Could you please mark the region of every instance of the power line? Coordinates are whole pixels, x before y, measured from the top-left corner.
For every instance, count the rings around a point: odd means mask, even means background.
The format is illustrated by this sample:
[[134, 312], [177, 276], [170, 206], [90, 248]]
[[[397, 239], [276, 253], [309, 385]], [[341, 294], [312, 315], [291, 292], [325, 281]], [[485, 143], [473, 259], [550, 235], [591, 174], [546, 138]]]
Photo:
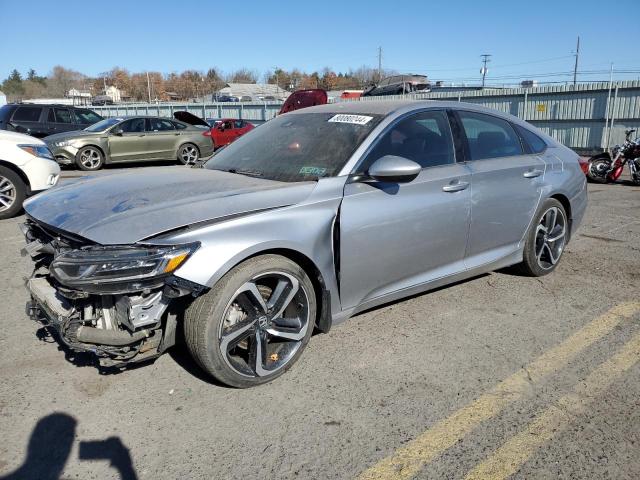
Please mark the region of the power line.
[[[569, 58], [573, 58], [575, 55], [566, 55], [562, 56], [549, 58], [529, 61], [509, 64], [493, 64], [492, 69], [500, 69], [515, 66], [519, 66], [553, 61], [560, 60], [565, 60]], [[453, 71], [472, 71], [474, 67], [452, 68], [441, 68], [421, 67], [417, 68], [395, 68], [398, 70], [404, 70], [408, 71], [417, 70], [423, 71], [427, 68], [429, 72], [446, 71], [446, 72]]]
[[575, 87], [576, 83], [578, 66], [579, 56], [580, 42], [580, 38], [578, 35], [577, 40], [577, 44], [575, 56], [575, 61], [573, 77], [573, 84]]
[[483, 67], [481, 68], [482, 80], [482, 86], [484, 89], [485, 83], [485, 78], [488, 71], [487, 67], [487, 63], [491, 61], [490, 60], [491, 54], [482, 54], [481, 57], [482, 57]]

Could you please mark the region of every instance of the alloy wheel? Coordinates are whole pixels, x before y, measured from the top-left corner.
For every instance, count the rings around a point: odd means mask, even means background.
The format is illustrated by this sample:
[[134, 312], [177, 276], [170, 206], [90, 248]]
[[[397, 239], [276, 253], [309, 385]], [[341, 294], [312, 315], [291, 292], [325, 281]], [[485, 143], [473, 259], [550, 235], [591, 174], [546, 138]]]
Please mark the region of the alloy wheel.
[[557, 207], [551, 207], [543, 214], [539, 223], [536, 228], [535, 245], [535, 253], [538, 264], [542, 269], [547, 270], [552, 268], [559, 260], [562, 254], [566, 241], [566, 219], [563, 211]]
[[180, 154], [180, 158], [185, 165], [191, 165], [195, 163], [198, 159], [198, 151], [195, 146], [189, 145], [185, 145], [187, 146], [182, 147]]
[[309, 317], [309, 299], [304, 287], [298, 279], [290, 274], [280, 271], [274, 271], [259, 275], [244, 284], [235, 292], [224, 313], [224, 320], [221, 324], [218, 338], [220, 351], [228, 366], [241, 375], [249, 377], [262, 377], [275, 373], [286, 366], [300, 348], [311, 324]]
[[93, 148], [86, 148], [81, 151], [80, 156], [80, 163], [87, 169], [91, 170], [95, 169], [99, 167], [101, 162], [101, 157], [100, 152]]
[[16, 188], [14, 184], [7, 178], [3, 176], [0, 176], [0, 212], [8, 210], [15, 203], [16, 199]]

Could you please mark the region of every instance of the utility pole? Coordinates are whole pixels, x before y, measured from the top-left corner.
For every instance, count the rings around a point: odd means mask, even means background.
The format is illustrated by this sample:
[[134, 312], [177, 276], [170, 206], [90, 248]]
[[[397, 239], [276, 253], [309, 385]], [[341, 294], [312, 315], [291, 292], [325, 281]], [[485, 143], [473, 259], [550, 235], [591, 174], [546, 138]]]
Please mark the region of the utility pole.
[[151, 96], [150, 83], [150, 79], [149, 74], [150, 73], [146, 72], [147, 81], [148, 91], [148, 102], [150, 105], [151, 101]]
[[485, 86], [485, 78], [488, 71], [487, 65], [491, 60], [488, 58], [492, 56], [491, 54], [482, 54], [481, 56], [482, 58], [483, 66], [480, 71], [480, 72], [482, 76], [482, 88], [486, 87]]
[[379, 47], [378, 50], [378, 81], [379, 83], [382, 79], [382, 47]]
[[580, 38], [578, 35], [577, 40], [577, 44], [575, 56], [575, 61], [573, 77], [573, 85], [575, 89], [576, 84], [579, 55], [580, 43]]

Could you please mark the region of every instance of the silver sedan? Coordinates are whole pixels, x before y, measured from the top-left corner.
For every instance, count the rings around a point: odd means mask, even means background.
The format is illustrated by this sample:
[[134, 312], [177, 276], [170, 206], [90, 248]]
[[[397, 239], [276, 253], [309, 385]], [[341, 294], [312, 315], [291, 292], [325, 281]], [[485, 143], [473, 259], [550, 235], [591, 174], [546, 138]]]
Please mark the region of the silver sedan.
[[184, 329], [187, 346], [202, 369], [228, 385], [244, 388], [264, 383], [281, 375], [300, 357], [314, 330], [325, 331], [362, 310], [513, 264], [526, 275], [541, 276], [554, 271], [587, 206], [586, 183], [575, 153], [516, 117], [468, 104], [424, 101], [365, 101], [312, 107], [279, 116], [219, 152], [200, 169], [154, 169], [143, 175], [115, 175], [92, 179], [42, 194], [27, 202], [26, 249], [41, 267], [28, 284], [32, 299], [28, 307], [31, 316], [48, 324], [70, 349], [95, 353], [103, 367], [119, 367], [154, 358], [175, 343], [176, 329]]

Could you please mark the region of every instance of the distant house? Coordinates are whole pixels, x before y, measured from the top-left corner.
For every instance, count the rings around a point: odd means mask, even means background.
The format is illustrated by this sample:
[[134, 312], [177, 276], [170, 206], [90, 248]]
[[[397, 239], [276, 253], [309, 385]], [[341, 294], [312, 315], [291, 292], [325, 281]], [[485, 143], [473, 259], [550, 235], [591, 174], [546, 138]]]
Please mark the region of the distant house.
[[73, 105], [89, 105], [91, 101], [92, 95], [89, 90], [81, 90], [73, 88], [66, 93], [66, 98], [71, 99]]
[[291, 93], [274, 84], [262, 84], [258, 83], [254, 84], [244, 83], [227, 83], [224, 87], [217, 92], [218, 96], [223, 96], [236, 97], [241, 100], [245, 99], [258, 100], [285, 100]]
[[117, 103], [121, 101], [121, 92], [117, 87], [113, 86], [109, 86], [104, 89], [104, 95], [108, 96], [115, 103]]
[[69, 98], [91, 98], [91, 92], [88, 90], [83, 90], [75, 89], [76, 88], [69, 90], [66, 95]]
[[184, 97], [176, 92], [166, 91], [160, 95], [162, 101], [180, 101], [184, 100]]
[[1, 90], [0, 92], [0, 106], [5, 105], [7, 103], [6, 96]]

